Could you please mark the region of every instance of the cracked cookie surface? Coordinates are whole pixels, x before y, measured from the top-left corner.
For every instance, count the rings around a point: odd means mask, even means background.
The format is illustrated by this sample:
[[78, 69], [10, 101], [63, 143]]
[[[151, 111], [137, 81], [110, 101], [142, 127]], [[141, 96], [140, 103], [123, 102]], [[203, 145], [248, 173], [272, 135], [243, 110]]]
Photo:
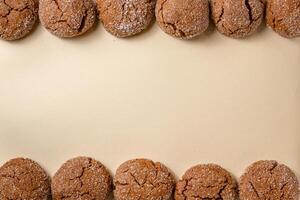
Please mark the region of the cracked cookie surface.
[[258, 29], [261, 24], [263, 20], [264, 16], [265, 3], [261, 0], [211, 0], [211, 15], [215, 25], [218, 31], [223, 34], [230, 37], [235, 38], [243, 38], [251, 35]]
[[95, 3], [91, 0], [40, 0], [39, 7], [39, 14], [40, 20], [43, 26], [49, 31], [56, 36], [64, 38], [68, 38], [77, 36], [81, 35], [91, 29], [94, 24], [96, 20], [96, 10]]
[[76, 200], [80, 199], [85, 200], [106, 200], [109, 195], [111, 191], [112, 181], [108, 171], [106, 169], [101, 163], [91, 158], [87, 157], [78, 157], [69, 160], [61, 166], [59, 170], [55, 174], [52, 180], [52, 196], [53, 200]]
[[206, 164], [198, 165], [193, 167], [186, 171], [181, 180], [177, 182], [175, 193], [175, 200], [208, 200], [206, 199], [213, 200], [235, 200], [237, 196], [237, 184], [231, 174], [221, 167], [217, 165], [213, 164]]
[[0, 169], [0, 200], [23, 200], [27, 199], [34, 200], [49, 200], [51, 195], [50, 183], [50, 179], [44, 170], [35, 162], [29, 159], [20, 158], [16, 158], [9, 161], [3, 165]]
[[190, 39], [196, 37], [202, 33], [208, 28], [209, 24], [209, 4], [208, 0], [158, 0], [156, 5], [156, 9], [155, 13], [156, 15], [156, 19], [160, 28], [165, 32], [170, 35], [177, 38], [186, 39]]
[[246, 172], [242, 176], [239, 183], [240, 197], [241, 200], [265, 200], [269, 199], [276, 200], [298, 200], [299, 196], [299, 184], [297, 179], [295, 175], [286, 165], [280, 164], [275, 161], [258, 161], [247, 168]]
[[280, 35], [287, 38], [291, 38], [300, 37], [300, 0], [268, 0], [267, 3], [267, 8], [266, 15], [267, 25]]
[[36, 23], [38, 16], [38, 3], [34, 0], [0, 0], [0, 38], [10, 41], [20, 39], [28, 35], [31, 31]]
[[174, 177], [167, 168], [162, 164], [158, 162], [154, 162], [150, 160], [144, 159], [136, 159], [134, 160], [130, 160], [122, 164], [117, 170], [114, 180], [114, 187], [115, 185], [114, 195], [116, 200], [169, 200], [172, 195], [175, 183]]
[[156, 0], [97, 0], [97, 2], [99, 13], [99, 17], [103, 24], [106, 30], [113, 35], [119, 37], [127, 37], [135, 35], [139, 33], [148, 28], [150, 24], [154, 17], [154, 13], [155, 5]]

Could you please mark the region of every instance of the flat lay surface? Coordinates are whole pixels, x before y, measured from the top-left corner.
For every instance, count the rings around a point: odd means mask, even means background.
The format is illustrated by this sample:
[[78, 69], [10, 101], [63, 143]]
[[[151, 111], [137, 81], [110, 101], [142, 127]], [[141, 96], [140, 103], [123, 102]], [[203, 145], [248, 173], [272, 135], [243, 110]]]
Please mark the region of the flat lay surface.
[[0, 41], [0, 165], [14, 157], [30, 157], [42, 165], [51, 176], [67, 159], [80, 155], [90, 156], [102, 162], [113, 174], [118, 166], [126, 160], [138, 157], [146, 157], [163, 163], [175, 173], [177, 179], [191, 166], [202, 163], [217, 163], [238, 177], [243, 173], [245, 168], [255, 161], [263, 159], [274, 159], [289, 166], [299, 177], [300, 171], [300, 39], [284, 39], [265, 27], [260, 28], [259, 32], [244, 40], [231, 39], [221, 35], [212, 27], [197, 39], [189, 41], [175, 39], [162, 32], [155, 23], [145, 32], [135, 37], [124, 39], [118, 39], [106, 32], [101, 24], [88, 34], [72, 39], [60, 39], [50, 34], [39, 24], [32, 34], [22, 40], [13, 42]]

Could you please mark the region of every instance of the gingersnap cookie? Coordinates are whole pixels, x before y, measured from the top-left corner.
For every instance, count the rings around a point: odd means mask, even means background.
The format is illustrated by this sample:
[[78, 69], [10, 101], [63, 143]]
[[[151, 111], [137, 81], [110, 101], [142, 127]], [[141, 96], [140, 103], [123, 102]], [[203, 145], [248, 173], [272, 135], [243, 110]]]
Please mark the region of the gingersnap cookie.
[[53, 34], [59, 37], [64, 38], [69, 38], [78, 36], [83, 34], [92, 28], [96, 20], [96, 10], [95, 3], [91, 0], [40, 0], [39, 10], [39, 14], [40, 20], [43, 26], [49, 31]]
[[211, 199], [226, 200], [235, 200], [237, 197], [237, 186], [236, 182], [229, 172], [217, 165], [213, 164], [205, 164], [201, 165], [197, 165], [193, 167], [186, 171], [181, 180], [177, 183], [175, 193], [175, 200], [192, 200], [196, 199], [201, 200]]
[[240, 197], [241, 200], [263, 200], [267, 199], [278, 200], [298, 200], [299, 196], [299, 183], [295, 175], [286, 165], [280, 164], [275, 161], [258, 161], [251, 165], [242, 176], [239, 183]]
[[29, 159], [21, 158], [17, 158], [9, 161], [4, 164], [0, 169], [0, 199], [3, 200], [46, 200], [50, 199], [51, 194], [50, 183], [50, 179], [44, 170], [35, 162]]
[[114, 187], [115, 185], [114, 195], [116, 200], [164, 200], [168, 200], [172, 195], [173, 190], [175, 181], [172, 175], [168, 169], [162, 164], [158, 162], [154, 162], [150, 160], [144, 159], [133, 159], [135, 160], [130, 160], [124, 163], [117, 169], [116, 174], [114, 180]]
[[185, 39], [191, 39], [197, 36], [206, 31], [209, 25], [209, 4], [208, 0], [158, 0], [156, 6], [155, 12], [157, 21], [160, 28], [166, 33], [174, 37]]
[[97, 2], [99, 13], [99, 17], [103, 24], [106, 30], [113, 35], [119, 37], [127, 37], [135, 35], [143, 31], [149, 26], [151, 22], [154, 17], [154, 13], [155, 5], [156, 0], [97, 0]]
[[280, 35], [287, 38], [291, 38], [300, 37], [300, 0], [268, 0], [267, 3], [267, 8], [266, 15], [267, 25]]
[[252, 35], [259, 27], [263, 21], [265, 5], [263, 0], [211, 0], [211, 8], [212, 18], [216, 27], [219, 32], [227, 36], [234, 38], [243, 38]]
[[34, 27], [37, 21], [38, 17], [38, 5], [37, 1], [33, 0], [0, 0], [0, 39], [11, 41], [20, 39], [28, 35]]
[[53, 200], [72, 199], [98, 200], [106, 200], [110, 193], [112, 188], [112, 181], [108, 171], [101, 163], [91, 158], [87, 157], [77, 157], [66, 161], [55, 174], [52, 180], [52, 196]]

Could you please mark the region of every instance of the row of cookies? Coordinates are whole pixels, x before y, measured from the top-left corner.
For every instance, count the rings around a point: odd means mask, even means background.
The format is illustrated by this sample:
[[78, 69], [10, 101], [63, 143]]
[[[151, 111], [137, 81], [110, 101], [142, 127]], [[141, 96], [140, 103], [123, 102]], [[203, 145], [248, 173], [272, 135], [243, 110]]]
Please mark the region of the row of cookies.
[[58, 37], [67, 38], [78, 36], [83, 34], [92, 28], [96, 22], [98, 16], [103, 25], [108, 32], [118, 37], [127, 37], [135, 35], [148, 28], [155, 14], [157, 23], [162, 30], [168, 34], [181, 39], [190, 39], [195, 37], [206, 31], [209, 25], [210, 16], [216, 27], [219, 32], [227, 36], [234, 38], [244, 38], [254, 33], [259, 27], [266, 15], [267, 25], [280, 35], [287, 38], [300, 37], [300, 0], [265, 0], [233, 0], [201, 0], [96, 0], [96, 4], [93, 0], [0, 0], [0, 38], [7, 40], [16, 40], [24, 37], [30, 33], [34, 27], [39, 17], [42, 24], [46, 29]]
[[29, 159], [19, 158], [13, 159], [5, 163], [0, 169], [0, 200], [46, 200], [50, 199], [57, 200], [105, 200], [110, 198], [112, 190], [116, 200], [168, 200], [173, 196], [175, 200], [203, 200], [207, 199], [220, 200], [235, 200], [239, 198], [241, 200], [298, 200], [299, 196], [299, 183], [294, 173], [286, 166], [275, 161], [258, 161], [249, 166], [241, 177], [238, 184], [234, 178], [228, 171], [216, 164], [199, 164], [187, 170], [180, 180], [176, 183], [174, 176], [164, 164], [146, 159], [136, 159], [127, 161], [120, 165], [117, 170], [113, 180], [104, 165], [92, 158], [86, 157], [77, 157], [69, 160], [60, 167], [51, 180], [47, 174], [40, 165]]

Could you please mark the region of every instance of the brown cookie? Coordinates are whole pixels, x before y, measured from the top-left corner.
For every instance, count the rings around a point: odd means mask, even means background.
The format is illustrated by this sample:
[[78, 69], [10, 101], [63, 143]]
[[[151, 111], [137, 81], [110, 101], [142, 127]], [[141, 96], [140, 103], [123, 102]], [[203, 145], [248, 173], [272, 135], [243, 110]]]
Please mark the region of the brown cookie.
[[267, 25], [280, 35], [287, 38], [291, 38], [300, 37], [300, 0], [268, 0], [267, 3], [267, 8], [266, 15]]
[[175, 196], [175, 200], [195, 200], [193, 199], [202, 200], [210, 199], [221, 200], [235, 200], [237, 197], [237, 186], [236, 182], [229, 172], [217, 165], [213, 164], [207, 164], [205, 165], [198, 165], [193, 167], [186, 171], [181, 180], [177, 183], [176, 187]]
[[223, 34], [230, 37], [235, 38], [243, 38], [252, 35], [256, 31], [263, 21], [265, 5], [263, 0], [211, 0], [211, 6], [212, 18], [215, 24], [218, 31]]
[[156, 13], [156, 19], [159, 26], [164, 32], [172, 36], [183, 39], [190, 39], [196, 37], [202, 33], [208, 28], [209, 24], [209, 4], [208, 0], [158, 0], [156, 6], [155, 15]]
[[52, 180], [52, 196], [53, 200], [75, 200], [79, 199], [90, 200], [106, 200], [110, 193], [112, 189], [112, 181], [108, 171], [101, 163], [91, 158], [87, 157], [77, 157], [66, 161], [55, 174]]
[[242, 176], [239, 183], [240, 197], [241, 200], [264, 200], [268, 199], [273, 200], [298, 200], [299, 196], [299, 184], [295, 175], [288, 167], [282, 164], [279, 164], [275, 161], [258, 161], [251, 165]]
[[38, 5], [37, 1], [33, 0], [0, 0], [0, 38], [10, 41], [20, 39], [24, 37], [30, 33], [36, 23], [38, 16]]
[[42, 25], [49, 31], [53, 34], [59, 37], [64, 38], [68, 38], [77, 36], [81, 35], [91, 29], [94, 24], [96, 20], [96, 10], [95, 3], [91, 0], [40, 0], [39, 11], [39, 15]]
[[154, 16], [154, 12], [155, 4], [156, 0], [97, 0], [98, 3], [99, 17], [103, 24], [106, 30], [113, 35], [119, 37], [127, 37], [135, 35], [141, 32], [147, 28], [150, 24]]
[[50, 183], [50, 179], [44, 170], [35, 162], [29, 159], [20, 158], [16, 158], [9, 161], [3, 165], [0, 169], [0, 199], [3, 200], [45, 200], [50, 199], [51, 194]]
[[115, 185], [114, 195], [116, 200], [169, 200], [172, 194], [174, 187], [175, 181], [172, 175], [168, 169], [162, 164], [158, 162], [154, 163], [153, 161], [145, 159], [134, 159], [136, 160], [131, 160], [124, 163], [118, 168], [114, 180], [114, 187]]

